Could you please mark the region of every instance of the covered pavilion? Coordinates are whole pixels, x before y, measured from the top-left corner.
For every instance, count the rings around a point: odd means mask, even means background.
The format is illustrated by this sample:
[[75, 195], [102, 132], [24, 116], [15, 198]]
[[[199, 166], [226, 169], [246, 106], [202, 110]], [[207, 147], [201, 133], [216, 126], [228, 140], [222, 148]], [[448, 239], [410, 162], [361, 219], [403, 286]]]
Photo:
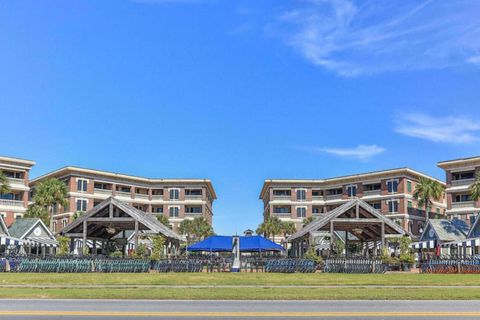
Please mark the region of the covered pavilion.
[[[373, 249], [373, 255], [379, 255], [378, 249], [382, 250], [386, 245], [386, 239], [389, 237], [410, 235], [394, 222], [383, 214], [365, 202], [356, 198], [319, 217], [303, 228], [286, 239], [291, 243], [291, 255], [297, 257], [303, 257], [305, 253], [311, 246], [315, 246], [314, 239], [319, 233], [328, 234], [329, 240], [329, 251], [333, 252], [336, 240], [340, 240], [345, 241], [345, 247], [348, 251], [348, 244], [354, 242], [360, 245], [364, 254], [368, 254], [368, 248]], [[343, 232], [344, 236], [341, 240], [338, 234]]]
[[180, 243], [186, 240], [182, 237], [158, 221], [154, 215], [150, 215], [112, 197], [110, 197], [105, 200], [90, 210], [83, 216], [74, 221], [63, 229], [59, 234], [71, 238], [71, 251], [73, 251], [75, 246], [75, 240], [81, 239], [82, 248], [81, 253], [87, 248], [90, 241], [93, 253], [97, 253], [97, 244], [99, 244], [103, 254], [108, 254], [107, 243], [112, 242], [123, 246], [123, 253], [127, 244], [129, 231], [133, 231], [133, 241], [136, 247], [138, 247], [140, 233], [156, 234], [163, 235], [166, 239], [165, 246], [169, 255], [177, 255], [179, 251]]

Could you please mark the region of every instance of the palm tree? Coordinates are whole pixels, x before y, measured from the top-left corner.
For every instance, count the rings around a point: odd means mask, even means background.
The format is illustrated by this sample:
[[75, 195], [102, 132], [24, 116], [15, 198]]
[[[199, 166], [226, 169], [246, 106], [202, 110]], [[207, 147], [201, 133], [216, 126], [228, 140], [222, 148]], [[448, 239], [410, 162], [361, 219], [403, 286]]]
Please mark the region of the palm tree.
[[414, 199], [418, 201], [418, 207], [425, 207], [426, 218], [427, 223], [429, 219], [429, 211], [432, 205], [432, 200], [438, 200], [442, 195], [444, 191], [444, 187], [438, 182], [430, 179], [421, 177], [419, 183], [416, 185], [413, 196], [414, 196]]
[[49, 216], [48, 212], [45, 207], [34, 204], [28, 207], [26, 212], [24, 216], [26, 218], [37, 218], [41, 219], [44, 224], [48, 225], [50, 221], [49, 220]]
[[8, 183], [8, 179], [2, 171], [0, 171], [0, 194], [4, 194], [9, 192], [10, 190], [9, 184]]
[[296, 231], [296, 227], [294, 222], [290, 222], [287, 221], [283, 222], [282, 223], [282, 232], [285, 238], [287, 238], [288, 235], [291, 235], [295, 233]]
[[33, 199], [36, 205], [44, 207], [47, 211], [49, 216], [50, 224], [50, 229], [53, 230], [53, 225], [54, 219], [53, 217], [55, 209], [59, 209], [59, 207], [65, 207], [69, 204], [66, 198], [68, 194], [68, 189], [67, 185], [63, 182], [55, 178], [51, 178], [39, 183], [35, 188], [35, 191]]
[[475, 180], [471, 187], [472, 191], [471, 192], [471, 199], [474, 201], [478, 201], [480, 198], [480, 171], [478, 172], [477, 172], [475, 176]]
[[307, 226], [309, 224], [316, 219], [312, 216], [309, 217], [305, 218], [302, 223], [303, 223], [303, 227]]
[[172, 226], [170, 225], [168, 217], [166, 217], [166, 216], [162, 214], [158, 214], [156, 217], [159, 222], [164, 225], [168, 227], [169, 228]]
[[276, 242], [275, 241], [275, 235], [276, 235], [280, 234], [283, 230], [283, 222], [277, 217], [268, 217], [264, 222], [260, 224], [256, 231], [257, 234], [262, 234], [266, 237], [268, 237], [272, 236], [272, 241]]
[[198, 217], [191, 220], [187, 219], [181, 222], [179, 228], [179, 232], [187, 236], [187, 242], [189, 242], [203, 239], [214, 234], [212, 226], [202, 217]]

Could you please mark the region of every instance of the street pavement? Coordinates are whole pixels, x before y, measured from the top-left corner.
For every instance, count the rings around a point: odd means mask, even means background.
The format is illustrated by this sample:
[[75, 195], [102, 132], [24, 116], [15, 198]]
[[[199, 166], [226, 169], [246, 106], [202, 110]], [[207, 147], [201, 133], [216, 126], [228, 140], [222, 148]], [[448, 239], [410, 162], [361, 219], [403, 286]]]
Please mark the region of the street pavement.
[[9, 319], [115, 319], [246, 319], [384, 319], [480, 319], [480, 301], [347, 301], [246, 301], [203, 301], [181, 300], [51, 300], [41, 299], [9, 300], [0, 300], [0, 320]]

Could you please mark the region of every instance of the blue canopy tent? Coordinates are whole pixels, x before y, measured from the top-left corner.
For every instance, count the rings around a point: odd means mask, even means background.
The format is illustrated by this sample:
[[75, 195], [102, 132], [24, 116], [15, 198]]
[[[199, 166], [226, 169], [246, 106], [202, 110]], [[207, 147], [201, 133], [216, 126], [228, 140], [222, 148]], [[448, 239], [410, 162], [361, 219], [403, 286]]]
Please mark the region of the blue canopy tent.
[[[211, 236], [202, 241], [187, 247], [187, 251], [219, 252], [231, 252], [232, 250], [233, 236]], [[284, 251], [285, 249], [281, 246], [261, 236], [240, 236], [240, 252], [256, 252], [279, 251]]]

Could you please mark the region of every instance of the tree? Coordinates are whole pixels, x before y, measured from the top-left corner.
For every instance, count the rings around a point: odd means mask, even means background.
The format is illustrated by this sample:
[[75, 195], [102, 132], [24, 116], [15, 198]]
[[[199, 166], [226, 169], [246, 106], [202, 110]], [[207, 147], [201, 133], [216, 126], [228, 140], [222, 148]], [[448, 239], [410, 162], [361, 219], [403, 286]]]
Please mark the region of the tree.
[[191, 220], [187, 219], [181, 222], [179, 228], [179, 232], [186, 235], [188, 242], [194, 241], [201, 240], [205, 238], [214, 234], [212, 226], [202, 217], [198, 217]]
[[54, 219], [53, 217], [55, 209], [59, 209], [59, 207], [66, 207], [68, 203], [66, 199], [68, 193], [68, 189], [67, 185], [63, 182], [55, 178], [51, 178], [41, 182], [35, 187], [35, 191], [33, 199], [36, 205], [44, 207], [47, 211], [49, 216], [49, 225], [51, 230], [53, 230], [53, 225]]
[[26, 212], [24, 216], [26, 218], [37, 218], [41, 219], [44, 224], [47, 225], [50, 223], [49, 215], [47, 209], [44, 207], [34, 204], [28, 207]]
[[285, 238], [289, 235], [291, 235], [295, 233], [296, 231], [296, 227], [294, 222], [290, 222], [286, 221], [284, 222], [282, 222], [282, 232]]
[[413, 196], [414, 196], [414, 199], [418, 201], [418, 207], [425, 207], [426, 218], [427, 223], [429, 219], [429, 211], [432, 205], [432, 200], [438, 200], [443, 195], [444, 189], [442, 185], [438, 182], [427, 178], [421, 177], [419, 183], [416, 185]]
[[74, 221], [84, 216], [85, 214], [86, 213], [81, 211], [77, 211], [73, 214], [72, 219]]
[[266, 237], [268, 237], [272, 236], [272, 239], [275, 243], [275, 236], [281, 233], [284, 229], [283, 230], [284, 225], [282, 221], [277, 217], [268, 217], [264, 222], [260, 224], [256, 231], [257, 234], [262, 234]]
[[471, 192], [471, 199], [474, 201], [478, 201], [480, 198], [480, 171], [478, 172], [477, 172], [475, 176], [475, 180], [471, 187], [472, 191]]
[[314, 221], [316, 219], [312, 216], [309, 217], [305, 218], [304, 217], [302, 224], [303, 222], [303, 227], [304, 227]]
[[171, 228], [171, 225], [170, 225], [168, 217], [166, 217], [166, 216], [162, 214], [158, 214], [156, 217], [158, 221], [169, 228]]
[[8, 184], [8, 179], [2, 171], [0, 171], [0, 194], [4, 194], [9, 192], [10, 191], [9, 182]]
[[150, 237], [152, 244], [152, 249], [151, 260], [157, 261], [161, 259], [163, 256], [163, 251], [165, 242], [165, 238], [161, 235], [155, 235]]
[[64, 256], [68, 254], [69, 252], [69, 248], [70, 238], [62, 236], [58, 236], [60, 237], [57, 237], [58, 245], [57, 255], [60, 256]]

